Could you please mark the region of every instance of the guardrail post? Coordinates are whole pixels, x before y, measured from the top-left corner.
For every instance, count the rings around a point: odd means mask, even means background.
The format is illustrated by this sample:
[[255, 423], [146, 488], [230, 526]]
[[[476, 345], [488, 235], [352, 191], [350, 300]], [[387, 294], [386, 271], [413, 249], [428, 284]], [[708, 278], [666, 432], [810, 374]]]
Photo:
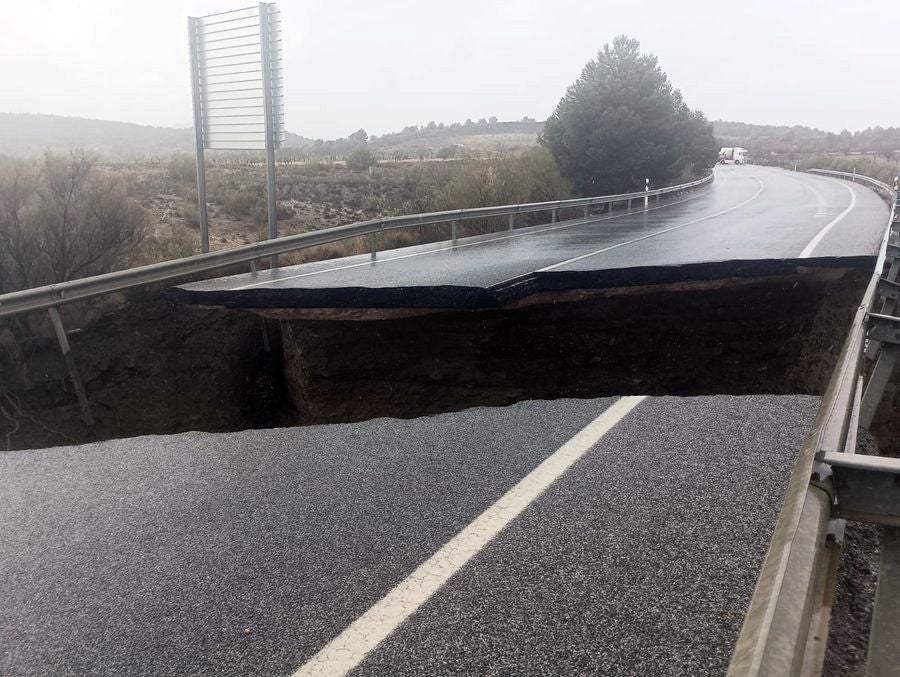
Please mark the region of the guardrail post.
[[866, 674], [874, 676], [895, 674], [900, 656], [900, 647], [897, 640], [900, 629], [900, 527], [885, 527], [882, 532], [881, 551], [876, 592], [866, 668]]
[[632, 200], [630, 197], [627, 202], [627, 210], [630, 212], [632, 209]]
[[650, 182], [649, 178], [645, 178], [645, 185], [644, 208], [645, 210], [649, 208], [649, 198], [648, 193], [650, 189], [649, 186], [649, 182]]
[[70, 351], [70, 347], [62, 320], [56, 307], [49, 307], [48, 311], [68, 372], [73, 384], [81, 412], [82, 419], [86, 425], [92, 426], [94, 422], [91, 410], [84, 387]]
[[883, 344], [865, 389], [860, 408], [860, 425], [865, 429], [869, 429], [875, 413], [882, 398], [897, 361], [900, 349], [897, 345]]
[[455, 247], [457, 246], [457, 221], [453, 220], [455, 221], [451, 221], [451, 234], [452, 246]]
[[655, 198], [655, 203], [658, 205], [660, 201], [660, 194], [661, 193], [657, 192]]
[[583, 209], [583, 218], [587, 219], [589, 216], [589, 205], [585, 205]]
[[377, 254], [375, 233], [374, 231], [369, 234], [370, 259], [372, 262], [376, 261]]
[[256, 260], [251, 260], [250, 263], [250, 267], [251, 273], [253, 276], [257, 276], [259, 272], [259, 268], [258, 261]]
[[514, 228], [514, 214], [510, 214], [508, 218], [508, 230], [513, 232]]
[[557, 209], [553, 208], [551, 212], [551, 223], [556, 223], [557, 221]]
[[611, 200], [608, 204], [608, 213], [611, 214], [613, 210], [613, 203]]

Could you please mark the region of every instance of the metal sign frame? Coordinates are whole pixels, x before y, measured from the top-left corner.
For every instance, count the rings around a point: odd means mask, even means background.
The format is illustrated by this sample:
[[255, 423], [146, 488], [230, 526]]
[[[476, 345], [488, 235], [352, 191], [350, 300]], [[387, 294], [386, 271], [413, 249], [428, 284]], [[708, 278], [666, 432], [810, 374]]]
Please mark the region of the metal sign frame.
[[266, 154], [267, 184], [268, 239], [277, 238], [277, 224], [275, 202], [275, 150], [284, 146], [283, 78], [280, 13], [275, 4], [261, 2], [254, 6], [188, 19], [193, 109], [197, 165], [197, 181], [202, 253], [209, 252], [208, 216], [204, 150], [264, 150]]

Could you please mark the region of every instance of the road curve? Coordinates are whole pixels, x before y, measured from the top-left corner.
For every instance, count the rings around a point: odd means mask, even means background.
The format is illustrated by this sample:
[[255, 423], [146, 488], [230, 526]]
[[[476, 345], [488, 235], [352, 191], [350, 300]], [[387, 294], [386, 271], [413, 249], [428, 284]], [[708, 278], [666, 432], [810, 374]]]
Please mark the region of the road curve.
[[864, 187], [836, 179], [755, 166], [716, 167], [716, 181], [708, 188], [650, 209], [555, 224], [547, 224], [460, 240], [457, 246], [444, 242], [381, 252], [373, 263], [367, 254], [182, 285], [173, 291], [174, 298], [191, 303], [327, 307], [380, 305], [385, 292], [417, 290], [436, 307], [444, 306], [447, 290], [498, 290], [530, 276], [723, 261], [875, 256], [889, 211], [875, 193]]

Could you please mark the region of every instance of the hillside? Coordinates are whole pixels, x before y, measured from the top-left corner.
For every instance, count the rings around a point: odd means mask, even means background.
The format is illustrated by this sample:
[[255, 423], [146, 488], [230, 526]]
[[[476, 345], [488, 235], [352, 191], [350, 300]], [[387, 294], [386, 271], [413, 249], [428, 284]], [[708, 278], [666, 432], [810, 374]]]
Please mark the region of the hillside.
[[128, 123], [51, 115], [0, 113], [0, 152], [17, 155], [27, 155], [41, 152], [46, 149], [65, 150], [74, 147], [81, 147], [108, 156], [120, 158], [139, 157], [156, 154], [166, 154], [176, 151], [189, 151], [193, 146], [192, 130], [185, 129], [146, 126]]
[[[40, 114], [0, 113], [0, 153], [15, 155], [33, 155], [47, 150], [64, 151], [77, 147], [96, 152], [105, 158], [122, 160], [139, 159], [181, 152], [192, 152], [194, 148], [194, 136], [191, 128], [156, 127], [123, 122]], [[312, 140], [288, 133], [287, 146], [297, 148], [312, 144]]]
[[[140, 159], [194, 150], [193, 132], [190, 128], [155, 127], [122, 122], [39, 114], [0, 113], [0, 153], [15, 155], [33, 155], [48, 150], [65, 151], [74, 147], [80, 147], [97, 153], [107, 159], [121, 160]], [[368, 144], [383, 159], [405, 159], [419, 156], [432, 157], [440, 148], [463, 148], [468, 153], [479, 155], [534, 145], [542, 123], [528, 119], [516, 122], [499, 122], [493, 119], [473, 122], [408, 127], [399, 132], [371, 138]], [[363, 129], [346, 137], [334, 140], [310, 139], [288, 132], [283, 156], [289, 158], [340, 160], [350, 150], [366, 142], [367, 135]]]
[[714, 121], [714, 134], [724, 146], [740, 145], [750, 149], [755, 161], [792, 159], [815, 154], [846, 155], [865, 154], [892, 160], [900, 154], [900, 127], [885, 128], [876, 127], [852, 133], [846, 130], [839, 133], [827, 132], [817, 129], [798, 125], [789, 126], [756, 125], [740, 122]]
[[[409, 126], [397, 132], [370, 137], [361, 129], [343, 138], [333, 140], [311, 139], [288, 132], [286, 147], [280, 154], [284, 159], [313, 161], [341, 159], [354, 148], [367, 143], [381, 160], [400, 160], [507, 155], [535, 145], [544, 123], [530, 118], [514, 121], [491, 119], [448, 124], [431, 122], [423, 126]], [[81, 146], [111, 160], [145, 159], [193, 150], [193, 134], [190, 128], [155, 127], [129, 123], [50, 115], [0, 113], [0, 154], [33, 155], [48, 149], [62, 151]], [[756, 161], [777, 160], [817, 154], [870, 154], [892, 160], [900, 156], [900, 128], [872, 128], [852, 133], [846, 130], [838, 134], [798, 125], [790, 126], [757, 125], [730, 121], [713, 121], [714, 134], [723, 146], [741, 145], [750, 149]]]

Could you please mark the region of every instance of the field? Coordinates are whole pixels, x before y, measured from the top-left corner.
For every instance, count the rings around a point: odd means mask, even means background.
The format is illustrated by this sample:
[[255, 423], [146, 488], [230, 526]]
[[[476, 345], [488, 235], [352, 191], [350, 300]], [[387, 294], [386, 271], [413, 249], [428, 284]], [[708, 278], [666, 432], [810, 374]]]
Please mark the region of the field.
[[[276, 180], [279, 235], [297, 234], [380, 216], [428, 209], [434, 206], [438, 187], [447, 182], [457, 162], [410, 162], [385, 163], [367, 173], [348, 170], [342, 163], [319, 163], [278, 163]], [[100, 171], [120, 177], [129, 187], [130, 197], [147, 211], [149, 224], [146, 240], [137, 250], [141, 263], [199, 252], [199, 223], [193, 159], [187, 156], [177, 156], [167, 161], [101, 165]], [[265, 167], [258, 163], [235, 164], [217, 163], [207, 169], [210, 240], [211, 250], [218, 250], [255, 242], [266, 237]]]
[[[276, 173], [278, 235], [292, 235], [378, 217], [438, 210], [536, 200], [558, 199], [569, 195], [569, 188], [545, 153], [534, 149], [528, 153], [490, 159], [470, 160], [465, 159], [382, 162], [366, 171], [352, 171], [342, 162], [278, 162]], [[144, 238], [135, 248], [127, 264], [136, 265], [189, 255], [200, 251], [199, 226], [194, 160], [187, 154], [153, 162], [111, 163], [98, 165], [97, 170], [120, 180], [128, 189], [129, 197], [147, 212], [147, 230]], [[258, 162], [231, 162], [213, 161], [207, 170], [210, 248], [214, 251], [252, 243], [266, 238], [265, 166]], [[366, 243], [351, 241], [316, 248], [287, 258], [285, 262], [328, 258], [362, 252]], [[385, 234], [379, 246], [391, 247], [440, 238], [442, 233], [404, 231]]]

